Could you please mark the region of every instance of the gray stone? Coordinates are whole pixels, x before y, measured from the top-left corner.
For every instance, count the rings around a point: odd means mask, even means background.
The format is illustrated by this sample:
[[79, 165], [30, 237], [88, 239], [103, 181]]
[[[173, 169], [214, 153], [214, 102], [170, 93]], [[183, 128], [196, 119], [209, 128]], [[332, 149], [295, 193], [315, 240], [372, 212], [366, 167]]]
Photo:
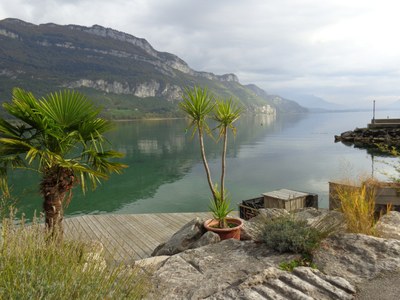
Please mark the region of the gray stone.
[[99, 241], [93, 240], [88, 243], [84, 244], [83, 250], [82, 257], [85, 262], [83, 267], [83, 271], [87, 270], [90, 265], [90, 268], [95, 268], [100, 270], [104, 270], [107, 266], [106, 259], [105, 261], [104, 254], [104, 247], [102, 243]]
[[141, 267], [144, 268], [152, 268], [157, 269], [171, 256], [164, 255], [162, 256], [157, 256], [143, 259], [135, 261], [135, 266]]
[[[299, 257], [298, 255], [288, 254], [279, 254], [269, 249], [262, 244], [257, 244], [251, 241], [241, 241], [231, 239], [215, 244], [209, 245], [199, 248], [188, 250], [173, 256], [167, 260], [155, 273], [153, 278], [154, 290], [163, 293], [157, 297], [160, 299], [201, 299], [212, 295], [233, 286], [236, 286], [242, 282], [248, 277], [262, 271], [271, 266], [277, 266], [283, 261], [289, 261]], [[148, 295], [151, 300], [153, 294]]]
[[250, 222], [255, 222], [260, 221], [271, 220], [278, 217], [287, 216], [290, 214], [287, 210], [283, 209], [275, 208], [266, 208], [262, 209], [259, 209], [259, 214], [250, 220]]
[[[299, 267], [295, 269], [293, 273], [283, 271], [274, 267], [270, 267], [263, 270], [257, 274], [249, 277], [240, 284], [216, 293], [206, 298], [207, 300], [238, 299], [248, 300], [259, 299], [302, 299], [306, 300], [319, 299], [353, 299], [353, 296], [356, 291], [354, 287], [348, 282], [345, 279], [326, 275], [319, 271], [304, 267]], [[335, 284], [337, 281], [341, 283], [339, 286]]]
[[319, 229], [322, 231], [337, 232], [343, 232], [346, 230], [346, 226], [344, 217], [342, 213], [337, 211], [324, 209], [306, 208], [297, 211], [293, 216], [298, 219], [307, 221], [309, 225]]
[[246, 240], [261, 241], [262, 230], [263, 224], [260, 220], [258, 221], [250, 221], [242, 220], [243, 224], [241, 231], [240, 239], [244, 241]]
[[391, 212], [381, 217], [377, 224], [376, 228], [378, 233], [380, 237], [384, 238], [388, 238], [400, 240], [400, 212], [395, 211], [391, 211]]
[[396, 272], [400, 271], [400, 240], [388, 239], [379, 238], [360, 234], [338, 234], [330, 237], [323, 241], [320, 248], [314, 254], [313, 259], [315, 264], [325, 273], [329, 275], [340, 276], [345, 278], [353, 283], [359, 283], [364, 279], [371, 279], [383, 272]]
[[153, 251], [152, 256], [167, 255], [172, 255], [183, 251], [191, 248], [194, 243], [196, 243], [199, 238], [204, 234], [205, 230], [203, 226], [204, 220], [197, 217], [185, 225], [178, 231], [165, 243], [160, 245]]
[[218, 234], [210, 231], [208, 231], [199, 238], [201, 239], [199, 239], [192, 244], [190, 245], [190, 249], [192, 249], [204, 246], [211, 244], [214, 244], [220, 242], [220, 238]]

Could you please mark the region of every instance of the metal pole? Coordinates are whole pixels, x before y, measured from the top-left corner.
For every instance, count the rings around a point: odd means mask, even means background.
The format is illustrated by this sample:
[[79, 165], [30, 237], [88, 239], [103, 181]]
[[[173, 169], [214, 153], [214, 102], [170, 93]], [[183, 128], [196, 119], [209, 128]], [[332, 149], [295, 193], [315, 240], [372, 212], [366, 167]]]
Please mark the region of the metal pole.
[[373, 100], [373, 117], [372, 122], [374, 125], [375, 121], [375, 100]]

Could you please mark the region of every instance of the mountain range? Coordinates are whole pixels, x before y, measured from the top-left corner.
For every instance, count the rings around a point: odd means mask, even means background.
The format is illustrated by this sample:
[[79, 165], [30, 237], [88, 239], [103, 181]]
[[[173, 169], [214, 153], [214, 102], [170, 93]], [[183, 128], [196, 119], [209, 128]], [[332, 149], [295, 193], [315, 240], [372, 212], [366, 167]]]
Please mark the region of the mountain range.
[[212, 73], [195, 71], [184, 61], [174, 54], [157, 51], [144, 39], [112, 29], [96, 25], [89, 27], [74, 25], [58, 25], [53, 23], [36, 25], [17, 19], [8, 18], [0, 21], [0, 102], [10, 100], [12, 88], [16, 86], [29, 90], [36, 96], [41, 96], [53, 91], [65, 88], [77, 89], [83, 92], [105, 109], [105, 113], [111, 118], [124, 119], [158, 116], [170, 117], [180, 115], [177, 105], [186, 87], [190, 88], [196, 85], [206, 87], [218, 97], [238, 99], [248, 112], [281, 113], [292, 113], [307, 112], [305, 108], [293, 101], [285, 99], [277, 95], [271, 95], [254, 85], [242, 85], [235, 74], [216, 75]]

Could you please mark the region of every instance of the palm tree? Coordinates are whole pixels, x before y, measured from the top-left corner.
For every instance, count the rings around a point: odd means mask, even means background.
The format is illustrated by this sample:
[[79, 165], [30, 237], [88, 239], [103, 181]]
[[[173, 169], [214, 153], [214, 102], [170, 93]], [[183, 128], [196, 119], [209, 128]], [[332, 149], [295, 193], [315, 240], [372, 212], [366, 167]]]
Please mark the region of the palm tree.
[[[186, 89], [183, 96], [183, 100], [180, 104], [181, 109], [187, 114], [191, 121], [190, 125], [193, 127], [193, 135], [198, 132], [201, 154], [208, 182], [212, 195], [211, 203], [209, 207], [213, 214], [215, 219], [219, 220], [219, 228], [227, 228], [226, 216], [233, 210], [229, 210], [230, 202], [227, 198], [227, 194], [225, 188], [226, 158], [228, 131], [230, 128], [234, 135], [236, 134], [236, 129], [233, 124], [239, 119], [242, 109], [231, 99], [225, 101], [217, 100], [214, 104], [213, 97], [209, 95], [206, 88], [195, 87], [192, 90]], [[220, 188], [213, 184], [205, 153], [204, 142], [204, 132], [211, 133], [206, 121], [212, 112], [213, 118], [217, 123], [217, 129], [219, 129], [219, 138], [223, 139], [222, 159], [221, 172]]]
[[236, 133], [236, 128], [233, 124], [239, 119], [243, 108], [238, 107], [236, 103], [231, 99], [226, 101], [218, 100], [217, 99], [213, 119], [217, 121], [219, 132], [219, 138], [223, 138], [223, 145], [221, 162], [221, 170], [220, 191], [219, 193], [222, 203], [225, 199], [226, 194], [225, 189], [226, 159], [227, 146], [228, 130], [229, 128], [235, 137]]
[[83, 95], [74, 91], [66, 90], [50, 94], [40, 99], [36, 99], [33, 94], [18, 88], [13, 88], [12, 102], [3, 104], [5, 111], [16, 121], [10, 121], [0, 118], [0, 182], [4, 192], [8, 193], [6, 177], [8, 168], [22, 167], [34, 169], [41, 173], [40, 192], [43, 197], [46, 227], [53, 236], [56, 232], [62, 238], [63, 204], [68, 204], [72, 197], [72, 188], [79, 183], [85, 192], [87, 188], [88, 181], [94, 190], [101, 179], [107, 179], [111, 173], [120, 173], [125, 165], [111, 161], [115, 158], [120, 158], [122, 154], [112, 150], [104, 150], [105, 141], [103, 134], [111, 129], [111, 123], [99, 117], [99, 110]]
[[193, 127], [193, 135], [198, 131], [198, 135], [200, 146], [200, 150], [203, 163], [206, 173], [207, 180], [214, 200], [216, 202], [217, 196], [212, 180], [210, 171], [206, 157], [204, 143], [204, 132], [209, 133], [210, 131], [206, 121], [209, 115], [213, 110], [215, 105], [213, 102], [212, 98], [209, 94], [207, 88], [194, 87], [192, 90], [188, 89], [185, 89], [185, 93], [183, 96], [183, 101], [179, 104], [181, 109], [186, 113], [190, 120], [190, 126]]

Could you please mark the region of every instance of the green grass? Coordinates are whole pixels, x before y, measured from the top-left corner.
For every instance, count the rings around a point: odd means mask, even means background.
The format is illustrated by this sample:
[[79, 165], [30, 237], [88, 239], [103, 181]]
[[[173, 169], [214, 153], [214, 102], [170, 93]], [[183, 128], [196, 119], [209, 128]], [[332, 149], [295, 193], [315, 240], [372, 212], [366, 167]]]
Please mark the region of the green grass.
[[57, 242], [53, 239], [47, 239], [42, 225], [36, 222], [32, 225], [27, 226], [21, 221], [15, 226], [15, 220], [11, 221], [5, 218], [2, 223], [0, 245], [0, 299], [142, 299], [150, 287], [149, 280], [150, 275], [138, 268], [122, 266], [108, 267], [104, 260], [89, 252], [88, 246], [76, 241]]

